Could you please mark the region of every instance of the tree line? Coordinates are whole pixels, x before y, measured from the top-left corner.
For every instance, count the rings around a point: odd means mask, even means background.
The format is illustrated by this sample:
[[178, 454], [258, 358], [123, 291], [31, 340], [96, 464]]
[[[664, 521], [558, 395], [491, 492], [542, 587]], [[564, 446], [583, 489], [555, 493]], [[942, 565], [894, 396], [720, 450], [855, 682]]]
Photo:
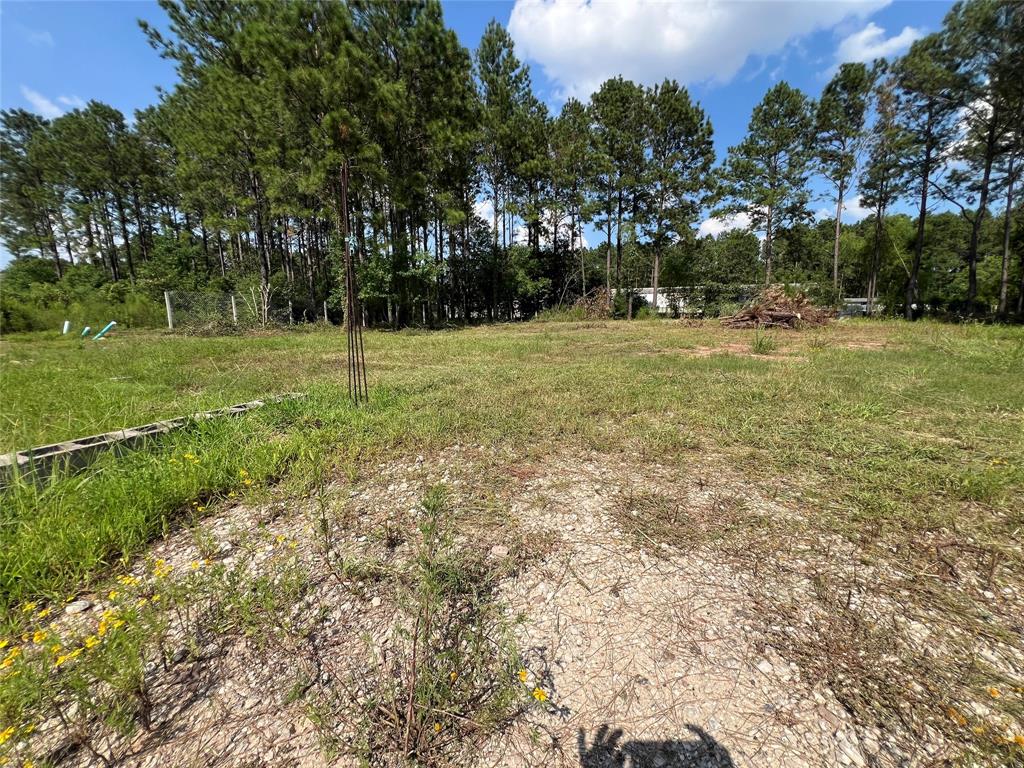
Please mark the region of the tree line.
[[[540, 100], [505, 28], [491, 21], [473, 53], [447, 28], [437, 0], [400, 3], [160, 0], [170, 20], [170, 34], [139, 22], [155, 50], [176, 63], [180, 82], [128, 122], [118, 110], [97, 101], [49, 121], [22, 109], [0, 113], [0, 236], [16, 260], [4, 272], [0, 304], [8, 328], [35, 303], [66, 303], [85, 292], [124, 301], [169, 289], [254, 291], [290, 301], [297, 317], [316, 318], [324, 302], [337, 309], [344, 291], [340, 252], [347, 241], [355, 255], [364, 322], [400, 324], [523, 318], [603, 288], [630, 315], [636, 289], [688, 286], [725, 296], [731, 286], [784, 281], [813, 286], [827, 301], [855, 294], [912, 318], [927, 309], [1006, 316], [1024, 311], [1024, 217], [1014, 194], [1024, 160], [1024, 5], [1002, 0], [974, 0], [953, 5], [940, 30], [915, 42], [903, 58], [841, 65], [816, 99], [781, 81], [754, 108], [745, 137], [717, 163], [711, 121], [685, 88], [671, 78], [649, 88], [619, 77], [605, 81], [586, 103], [570, 98], [556, 115]], [[740, 229], [700, 238], [696, 225], [710, 213], [744, 223]], [[870, 215], [854, 226], [840, 220], [853, 188]], [[812, 195], [814, 177], [826, 182], [828, 200]], [[829, 205], [834, 216], [814, 218], [813, 205]], [[914, 204], [914, 216], [892, 213], [900, 203]]]

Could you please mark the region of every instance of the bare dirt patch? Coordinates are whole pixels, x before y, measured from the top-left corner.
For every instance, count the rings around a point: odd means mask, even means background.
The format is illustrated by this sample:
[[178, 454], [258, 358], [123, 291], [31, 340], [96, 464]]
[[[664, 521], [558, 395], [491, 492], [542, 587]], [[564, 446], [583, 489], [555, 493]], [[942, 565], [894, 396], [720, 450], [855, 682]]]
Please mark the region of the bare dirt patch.
[[[384, 463], [355, 485], [329, 484], [312, 500], [233, 506], [159, 543], [131, 571], [142, 578], [157, 558], [186, 575], [197, 562], [274, 576], [285, 561], [306, 575], [291, 604], [275, 605], [275, 621], [232, 626], [220, 634], [171, 627], [163, 654], [146, 667], [154, 705], [149, 729], [92, 744], [121, 765], [355, 765], [361, 738], [354, 681], [390, 653], [397, 612], [394, 573], [416, 556], [412, 541], [424, 492], [441, 482], [450, 494], [459, 547], [491, 564], [521, 659], [524, 708], [517, 720], [466, 744], [453, 764], [497, 766], [730, 766], [924, 766], [952, 764], [970, 751], [975, 765], [1001, 765], [1014, 758], [1024, 674], [1019, 618], [1024, 612], [1022, 591], [1004, 578], [1007, 553], [995, 556], [954, 537], [935, 537], [889, 559], [867, 556], [871, 548], [814, 527], [814, 511], [786, 492], [784, 483], [754, 486], [720, 458], [709, 456], [688, 470], [599, 454], [530, 456], [511, 450], [456, 446], [434, 455]], [[96, 753], [50, 742], [62, 765], [100, 765]], [[66, 620], [93, 623], [106, 607], [102, 595], [90, 595], [90, 608]], [[400, 764], [396, 755], [380, 755], [379, 765]]]

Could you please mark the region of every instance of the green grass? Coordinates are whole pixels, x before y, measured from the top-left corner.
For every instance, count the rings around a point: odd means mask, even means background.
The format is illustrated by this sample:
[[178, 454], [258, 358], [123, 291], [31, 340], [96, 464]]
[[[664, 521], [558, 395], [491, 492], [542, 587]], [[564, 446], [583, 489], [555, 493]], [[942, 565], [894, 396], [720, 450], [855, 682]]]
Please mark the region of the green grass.
[[[0, 343], [2, 445], [9, 449], [65, 439], [287, 391], [305, 391], [310, 397], [175, 434], [152, 449], [123, 458], [105, 457], [77, 476], [56, 479], [44, 488], [18, 484], [0, 499], [0, 606], [74, 590], [202, 506], [213, 506], [230, 493], [252, 493], [267, 482], [280, 480], [301, 495], [322, 472], [357, 473], [385, 454], [428, 452], [456, 442], [504, 443], [539, 458], [563, 446], [612, 451], [692, 468], [708, 453], [727, 459], [753, 480], [778, 480], [820, 512], [822, 524], [851, 536], [868, 526], [909, 533], [955, 525], [985, 546], [1004, 547], [1024, 519], [1024, 329], [894, 322], [847, 322], [809, 333], [779, 333], [773, 357], [749, 355], [755, 332], [659, 321], [525, 324], [439, 332], [369, 332], [365, 352], [374, 397], [359, 410], [345, 403], [344, 337], [340, 330], [215, 338], [123, 333], [103, 344], [32, 335], [7, 337]], [[696, 350], [728, 344], [732, 354], [695, 354]], [[243, 468], [254, 481], [252, 488], [240, 484]]]

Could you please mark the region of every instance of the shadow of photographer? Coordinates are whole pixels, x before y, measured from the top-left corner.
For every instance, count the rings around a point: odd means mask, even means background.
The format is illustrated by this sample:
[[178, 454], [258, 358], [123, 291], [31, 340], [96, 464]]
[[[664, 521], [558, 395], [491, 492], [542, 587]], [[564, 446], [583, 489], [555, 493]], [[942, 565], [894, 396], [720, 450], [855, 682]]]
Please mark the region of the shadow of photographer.
[[612, 730], [609, 725], [605, 724], [598, 729], [589, 745], [582, 729], [578, 732], [578, 748], [581, 768], [702, 768], [736, 768], [728, 750], [702, 729], [693, 725], [687, 725], [688, 730], [697, 737], [690, 739], [644, 740], [632, 740], [622, 741], [623, 729]]

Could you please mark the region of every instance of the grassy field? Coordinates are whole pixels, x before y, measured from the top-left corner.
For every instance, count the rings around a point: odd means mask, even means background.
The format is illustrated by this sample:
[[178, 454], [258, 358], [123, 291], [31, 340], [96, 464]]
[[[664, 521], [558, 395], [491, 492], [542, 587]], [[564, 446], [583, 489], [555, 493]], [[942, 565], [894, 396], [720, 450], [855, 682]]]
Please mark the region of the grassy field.
[[[456, 444], [468, 450], [501, 449], [525, 466], [553, 466], [574, 455], [601, 455], [627, 475], [653, 468], [692, 483], [707, 474], [726, 475], [742, 497], [779, 500], [792, 514], [766, 518], [742, 500], [717, 509], [708, 520], [682, 519], [665, 495], [636, 496], [618, 526], [647, 546], [705, 550], [758, 578], [765, 591], [755, 601], [769, 639], [811, 679], [824, 681], [863, 724], [927, 735], [934, 728], [994, 766], [1023, 754], [1019, 743], [965, 716], [973, 702], [995, 707], [1006, 723], [1024, 719], [1024, 690], [1016, 679], [977, 657], [979, 644], [1020, 649], [1018, 607], [1024, 582], [1024, 328], [892, 322], [840, 322], [818, 330], [766, 334], [665, 321], [576, 323], [548, 322], [442, 331], [369, 332], [365, 342], [372, 397], [360, 408], [346, 402], [344, 337], [339, 329], [220, 338], [125, 332], [99, 344], [37, 335], [0, 340], [0, 444], [9, 451], [285, 392], [306, 395], [243, 416], [197, 424], [123, 457], [105, 455], [74, 476], [55, 476], [42, 484], [18, 482], [0, 494], [0, 638], [8, 647], [0, 676], [0, 711], [19, 722], [64, 699], [72, 682], [87, 703], [98, 679], [113, 697], [95, 716], [131, 721], [143, 676], [142, 661], [167, 630], [162, 611], [120, 606], [131, 631], [105, 643], [66, 680], [12, 655], [36, 647], [49, 632], [40, 622], [54, 607], [97, 588], [124, 591], [112, 580], [167, 533], [201, 530], [203, 518], [228, 513], [234, 506], [306, 508], [331, 487], [341, 496], [375, 477], [383, 462], [430, 460]], [[262, 634], [299, 599], [299, 583], [272, 573], [238, 581], [223, 564], [176, 597], [157, 560], [153, 567], [166, 600], [190, 606], [200, 594], [225, 606], [224, 625]], [[891, 645], [895, 624], [912, 616], [943, 638], [940, 656]], [[853, 593], [867, 594], [886, 619], [850, 607]], [[771, 633], [787, 623], [811, 628], [799, 638]], [[483, 474], [478, 481], [485, 496], [503, 479]], [[354, 564], [352, 572], [376, 579], [374, 568]], [[513, 663], [507, 655], [486, 662], [504, 669]]]
[[344, 337], [338, 330], [231, 338], [195, 338], [127, 332], [100, 344], [26, 335], [0, 341], [2, 447], [8, 449], [55, 441], [288, 391], [306, 392], [307, 400], [264, 409], [260, 413], [179, 433], [156, 448], [121, 460], [102, 459], [81, 477], [57, 479], [45, 488], [18, 485], [3, 498], [3, 603], [66, 590], [121, 557], [131, 555], [196, 501], [246, 491], [238, 473], [244, 469], [255, 486], [281, 476], [298, 486], [327, 466], [356, 474], [369, 459], [398, 452], [421, 452], [456, 442], [504, 443], [541, 457], [557, 446], [593, 448], [688, 465], [709, 454], [725, 457], [752, 479], [779, 478], [819, 509], [822, 523], [851, 534], [865, 525], [920, 530], [964, 525], [983, 542], [999, 548], [1020, 524], [1024, 496], [1024, 329], [893, 322], [849, 322], [816, 331], [776, 334], [777, 349], [769, 355], [753, 354], [754, 332], [656, 322], [578, 324], [542, 323], [437, 332], [370, 332], [365, 343], [373, 396], [368, 408], [354, 409], [344, 401]]

